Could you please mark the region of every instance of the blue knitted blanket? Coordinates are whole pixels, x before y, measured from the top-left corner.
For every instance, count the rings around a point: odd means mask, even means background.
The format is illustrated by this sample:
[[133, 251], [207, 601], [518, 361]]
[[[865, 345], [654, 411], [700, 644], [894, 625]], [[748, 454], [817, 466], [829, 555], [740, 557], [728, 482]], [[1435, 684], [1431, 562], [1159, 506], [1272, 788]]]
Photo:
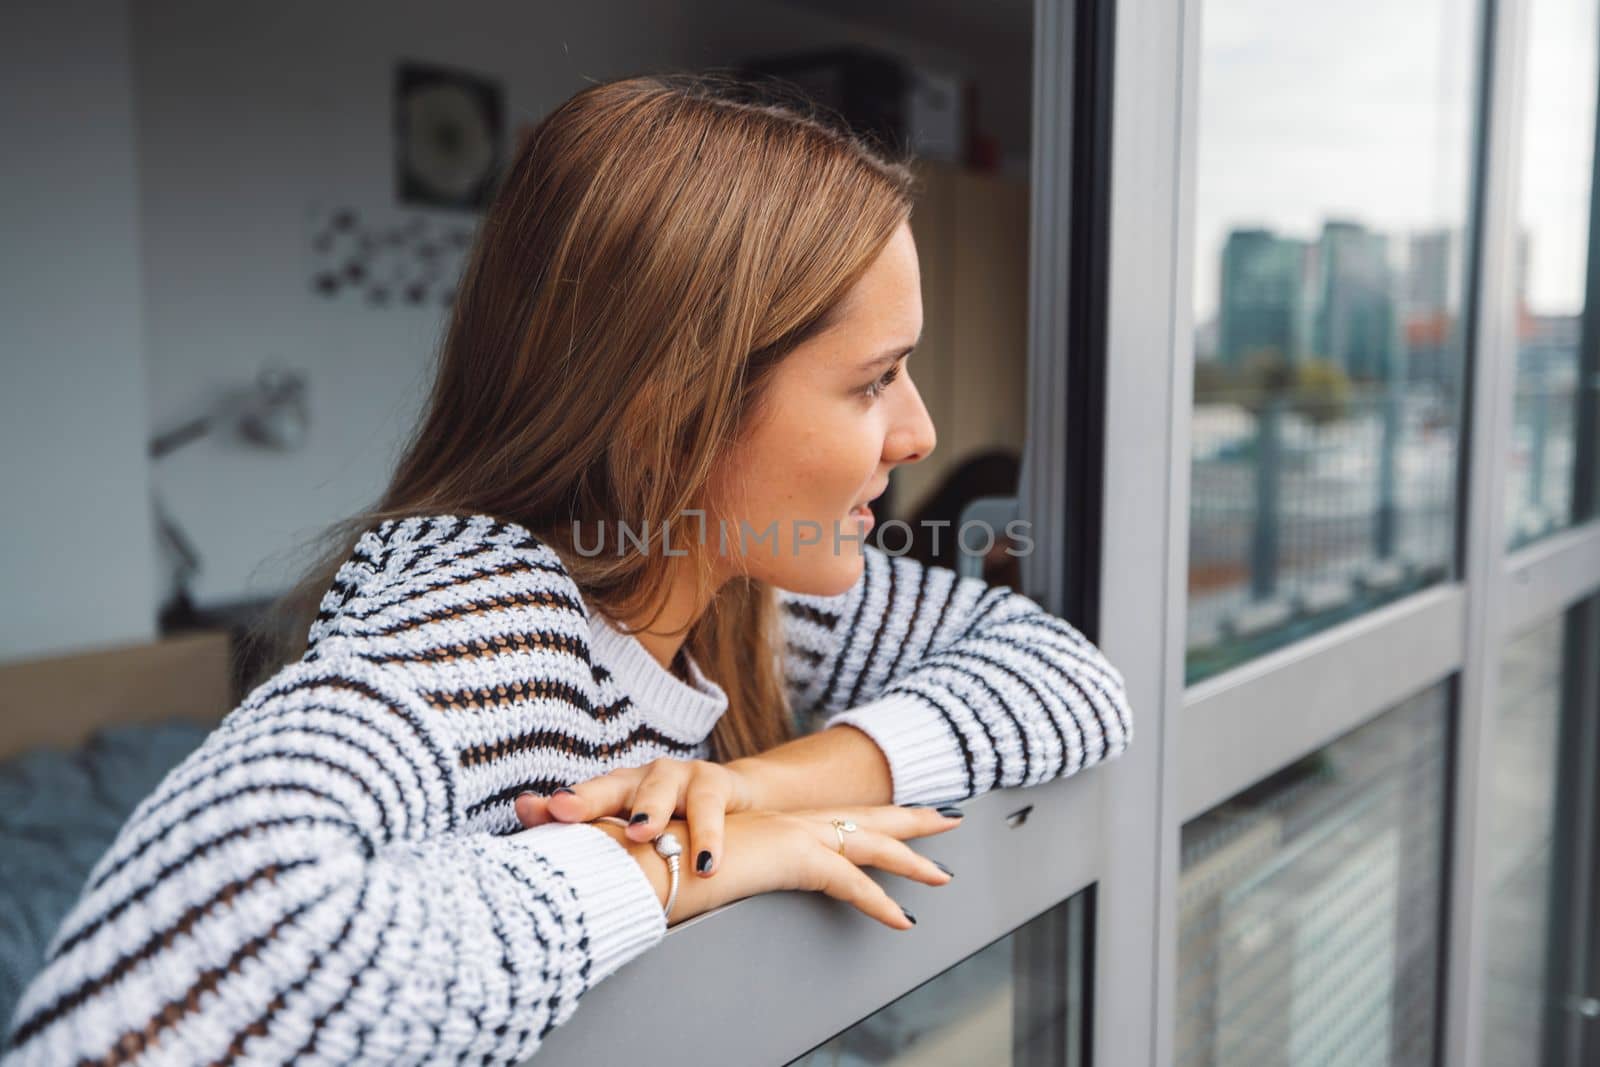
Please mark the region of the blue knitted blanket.
[[24, 987], [40, 967], [50, 938], [80, 892], [94, 864], [107, 849], [138, 803], [152, 792], [170, 770], [199, 745], [210, 730], [198, 724], [176, 720], [168, 723], [106, 727], [75, 751], [36, 749], [0, 763], [0, 856], [4, 857], [0, 886], [0, 1033], [9, 1031], [12, 1013]]

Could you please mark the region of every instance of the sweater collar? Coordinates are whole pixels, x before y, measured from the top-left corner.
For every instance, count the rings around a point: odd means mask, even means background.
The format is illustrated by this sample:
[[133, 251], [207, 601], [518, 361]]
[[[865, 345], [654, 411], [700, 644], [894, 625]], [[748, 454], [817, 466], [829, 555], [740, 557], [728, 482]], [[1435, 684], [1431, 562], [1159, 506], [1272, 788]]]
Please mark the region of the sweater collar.
[[591, 606], [589, 613], [592, 652], [596, 659], [609, 668], [618, 684], [636, 704], [647, 721], [666, 727], [681, 741], [697, 743], [705, 739], [727, 709], [728, 699], [724, 690], [704, 674], [691, 655], [683, 653], [690, 680], [684, 681], [662, 666], [634, 635], [623, 631]]

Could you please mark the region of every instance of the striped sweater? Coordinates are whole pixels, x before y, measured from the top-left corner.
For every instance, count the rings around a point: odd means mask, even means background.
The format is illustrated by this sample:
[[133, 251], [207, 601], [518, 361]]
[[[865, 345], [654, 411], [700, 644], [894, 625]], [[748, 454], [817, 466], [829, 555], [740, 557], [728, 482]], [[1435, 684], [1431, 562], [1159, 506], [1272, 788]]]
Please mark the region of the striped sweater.
[[[647, 878], [627, 852], [594, 826], [555, 824], [520, 830], [512, 799], [660, 757], [703, 758], [727, 697], [689, 658], [687, 682], [661, 667], [639, 643], [592, 612], [555, 553], [525, 528], [485, 514], [391, 519], [364, 534], [326, 592], [304, 656], [253, 690], [134, 812], [90, 877], [11, 1020], [8, 1063], [129, 1063], [522, 1061], [574, 1010], [585, 991], [664, 936], [662, 911]], [[802, 725], [849, 723], [866, 732], [886, 753], [897, 803], [944, 801], [1063, 776], [1119, 754], [1132, 736], [1121, 676], [1077, 630], [1013, 591], [866, 548], [863, 577], [836, 598], [782, 594], [788, 700]]]

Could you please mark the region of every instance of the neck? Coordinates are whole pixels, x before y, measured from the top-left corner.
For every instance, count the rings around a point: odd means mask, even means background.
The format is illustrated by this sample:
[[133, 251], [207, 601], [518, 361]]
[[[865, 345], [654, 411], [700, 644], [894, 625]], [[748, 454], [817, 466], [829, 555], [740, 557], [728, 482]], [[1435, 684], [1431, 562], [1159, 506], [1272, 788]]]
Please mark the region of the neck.
[[676, 566], [669, 582], [669, 592], [665, 606], [648, 630], [636, 628], [642, 625], [643, 619], [622, 620], [641, 644], [664, 669], [674, 673], [674, 663], [685, 642], [688, 631], [704, 612], [708, 604], [699, 600], [696, 596], [694, 575], [687, 566]]

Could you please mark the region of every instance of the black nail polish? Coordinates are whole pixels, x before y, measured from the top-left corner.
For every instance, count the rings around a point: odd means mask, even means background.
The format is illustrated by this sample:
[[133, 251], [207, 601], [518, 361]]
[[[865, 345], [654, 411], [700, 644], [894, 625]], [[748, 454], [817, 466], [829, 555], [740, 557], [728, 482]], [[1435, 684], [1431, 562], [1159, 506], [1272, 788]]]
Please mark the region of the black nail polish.
[[916, 925], [917, 921], [914, 915], [908, 911], [902, 906], [901, 908], [902, 912], [906, 919], [914, 925]]
[[630, 820], [630, 825], [636, 825], [647, 821], [649, 817], [648, 813], [641, 812], [633, 815]]
[[938, 861], [933, 861], [936, 867], [948, 876], [954, 878], [954, 873], [944, 864]]
[[565, 786], [561, 786], [554, 790], [552, 795], [557, 794], [563, 794], [576, 795], [574, 790]]
[[964, 812], [960, 809], [952, 805], [938, 807], [938, 813], [948, 818], [952, 818], [959, 819], [964, 817]]
[[696, 868], [699, 873], [705, 873], [710, 870], [712, 863], [712, 854], [707, 850], [703, 850], [698, 854]]

